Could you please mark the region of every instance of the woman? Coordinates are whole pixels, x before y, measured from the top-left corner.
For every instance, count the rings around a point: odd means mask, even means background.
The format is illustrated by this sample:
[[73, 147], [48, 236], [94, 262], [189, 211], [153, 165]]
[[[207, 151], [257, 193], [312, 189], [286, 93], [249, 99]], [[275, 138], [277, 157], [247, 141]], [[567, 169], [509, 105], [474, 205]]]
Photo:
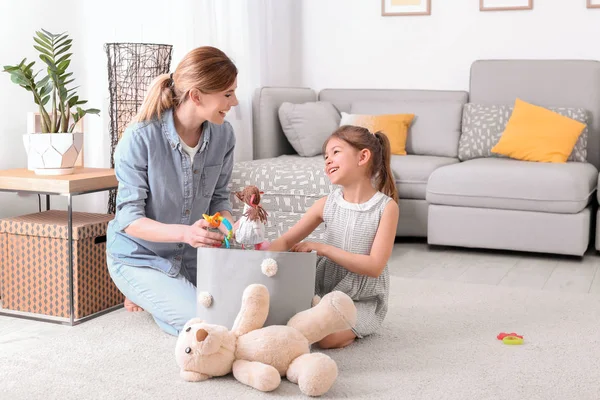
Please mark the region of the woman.
[[223, 52], [213, 47], [200, 47], [187, 54], [173, 73], [159, 76], [151, 85], [139, 112], [134, 121], [125, 131], [115, 150], [115, 171], [119, 184], [117, 193], [115, 218], [109, 223], [107, 235], [107, 257], [110, 274], [117, 287], [126, 297], [125, 308], [131, 311], [147, 310], [163, 330], [176, 336], [187, 321], [195, 316], [196, 304], [196, 247], [221, 246], [223, 234], [209, 231], [202, 215], [219, 213], [233, 223], [228, 188], [233, 166], [235, 138], [231, 125], [225, 121], [226, 113], [238, 103], [235, 93], [237, 85], [237, 68]]

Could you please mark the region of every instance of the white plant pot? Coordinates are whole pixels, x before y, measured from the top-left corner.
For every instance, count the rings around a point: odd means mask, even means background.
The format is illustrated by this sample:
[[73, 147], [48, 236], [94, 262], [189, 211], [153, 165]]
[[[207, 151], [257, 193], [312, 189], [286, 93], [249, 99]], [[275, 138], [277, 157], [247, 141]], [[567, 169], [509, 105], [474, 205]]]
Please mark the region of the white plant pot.
[[74, 170], [74, 166], [83, 145], [83, 133], [33, 133], [23, 135], [23, 141], [27, 155], [28, 165], [28, 169], [40, 175], [65, 175], [72, 174]]

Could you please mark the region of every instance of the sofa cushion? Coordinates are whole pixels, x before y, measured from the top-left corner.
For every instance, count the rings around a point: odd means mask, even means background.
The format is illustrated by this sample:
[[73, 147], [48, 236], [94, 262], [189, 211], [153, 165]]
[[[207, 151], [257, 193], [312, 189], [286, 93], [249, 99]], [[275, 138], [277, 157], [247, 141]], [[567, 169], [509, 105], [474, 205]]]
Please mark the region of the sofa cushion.
[[372, 133], [381, 132], [386, 135], [390, 143], [391, 154], [400, 155], [406, 155], [406, 144], [408, 132], [411, 124], [414, 118], [414, 114], [396, 114], [374, 115], [349, 114], [342, 111], [341, 116], [340, 126], [345, 125], [352, 125], [362, 127], [367, 129]]
[[278, 112], [282, 128], [285, 135], [292, 146], [300, 156], [309, 157], [318, 155], [322, 153], [322, 146], [326, 139], [338, 128], [341, 118], [340, 114], [332, 104], [328, 102], [308, 102], [300, 104], [296, 104], [289, 102], [283, 102], [279, 108]]
[[570, 156], [582, 132], [586, 128], [586, 124], [574, 120], [537, 105], [528, 103], [517, 97], [511, 117], [499, 141], [492, 149], [493, 153], [504, 155], [514, 159], [526, 161], [565, 163]]
[[[477, 158], [493, 157], [506, 158], [502, 155], [492, 153], [491, 149], [497, 144], [505, 129], [513, 111], [513, 105], [495, 105], [472, 103], [467, 103], [464, 107], [462, 122], [462, 131], [459, 142], [458, 157], [461, 161], [465, 161]], [[546, 107], [550, 110], [567, 117], [586, 124], [585, 128], [579, 137], [567, 161], [586, 162], [587, 156], [588, 130], [589, 114], [584, 108], [554, 107]]]
[[427, 183], [432, 172], [441, 167], [460, 162], [455, 158], [430, 156], [411, 155], [399, 156], [391, 156], [391, 165], [399, 195], [399, 198], [406, 199], [415, 199], [424, 200], [426, 196], [426, 191]]
[[431, 101], [408, 101], [382, 102], [353, 102], [351, 110], [352, 114], [414, 114], [415, 117], [407, 137], [406, 150], [408, 154], [425, 155], [456, 158], [458, 154], [458, 145], [460, 134], [463, 103], [458, 101], [445, 100]]
[[330, 182], [324, 171], [324, 160], [322, 156], [306, 157], [295, 155], [285, 155], [275, 158], [238, 162], [234, 164], [230, 186], [232, 204], [234, 208], [241, 206], [240, 202], [234, 197], [233, 192], [240, 190], [247, 185], [255, 185], [265, 192], [261, 197], [262, 204], [266, 211], [297, 212], [304, 212], [318, 199], [329, 194], [335, 188]]
[[433, 172], [428, 182], [426, 200], [433, 204], [470, 207], [521, 210], [560, 213], [578, 213], [587, 206], [598, 182], [598, 171], [591, 163], [568, 162], [564, 164], [542, 163], [496, 158], [482, 158], [440, 168]]

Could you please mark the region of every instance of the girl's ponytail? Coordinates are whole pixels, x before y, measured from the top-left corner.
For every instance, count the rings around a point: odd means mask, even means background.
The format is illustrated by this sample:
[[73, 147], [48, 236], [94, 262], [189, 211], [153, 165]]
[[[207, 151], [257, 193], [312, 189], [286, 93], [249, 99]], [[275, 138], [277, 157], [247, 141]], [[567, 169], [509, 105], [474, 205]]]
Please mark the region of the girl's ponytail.
[[[379, 141], [381, 148], [381, 168], [378, 175], [377, 184], [377, 189], [391, 198], [398, 203], [398, 194], [394, 179], [393, 173], [391, 167], [391, 146], [388, 138], [383, 132], [376, 132], [374, 135]], [[374, 161], [374, 165], [378, 164]]]

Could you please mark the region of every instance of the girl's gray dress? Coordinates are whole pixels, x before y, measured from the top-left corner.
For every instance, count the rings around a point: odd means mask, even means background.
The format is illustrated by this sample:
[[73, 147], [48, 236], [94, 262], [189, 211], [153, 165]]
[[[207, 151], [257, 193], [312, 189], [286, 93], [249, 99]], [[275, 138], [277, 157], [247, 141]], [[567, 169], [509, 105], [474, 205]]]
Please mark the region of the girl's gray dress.
[[[357, 323], [353, 331], [359, 339], [378, 330], [386, 315], [388, 307], [389, 285], [389, 272], [387, 264], [381, 275], [376, 278], [360, 275], [349, 271], [323, 256], [318, 256], [316, 274], [315, 293], [321, 297], [333, 291], [341, 291], [347, 294], [354, 300], [357, 310]], [[341, 189], [337, 189], [328, 196], [324, 207], [323, 216], [325, 224], [325, 243], [355, 254], [369, 255], [385, 206], [393, 199], [378, 191], [372, 198], [365, 203], [359, 204], [350, 203], [344, 200]]]

